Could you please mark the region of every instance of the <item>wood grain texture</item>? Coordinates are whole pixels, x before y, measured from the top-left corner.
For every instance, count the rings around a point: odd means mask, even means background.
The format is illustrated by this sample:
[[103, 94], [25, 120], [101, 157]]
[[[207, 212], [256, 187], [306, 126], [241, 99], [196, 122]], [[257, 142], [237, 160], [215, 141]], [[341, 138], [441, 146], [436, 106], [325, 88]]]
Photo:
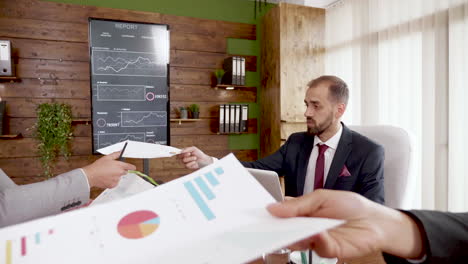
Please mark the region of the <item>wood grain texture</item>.
[[[171, 135], [217, 135], [219, 126], [218, 122], [219, 122], [218, 118], [206, 118], [196, 122], [183, 122], [179, 125], [178, 122], [170, 122], [170, 131]], [[7, 130], [5, 134], [16, 134], [21, 133], [24, 138], [29, 138], [34, 136], [34, 126], [36, 122], [37, 118], [15, 118], [7, 117], [5, 120]], [[92, 133], [91, 128], [91, 122], [81, 121], [83, 122], [72, 122], [72, 126], [73, 136], [78, 137], [91, 137]], [[248, 120], [248, 129], [246, 133], [253, 134], [257, 133], [257, 118], [252, 118]]]
[[281, 72], [280, 63], [280, 29], [279, 20], [280, 12], [279, 7], [273, 7], [262, 19], [264, 30], [262, 30], [261, 57], [261, 74], [262, 78], [261, 82], [263, 87], [261, 105], [260, 110], [262, 118], [262, 124], [260, 132], [262, 136], [260, 139], [260, 157], [265, 157], [275, 152], [280, 146], [280, 118], [281, 114], [280, 103], [280, 70]]
[[[178, 147], [197, 146], [209, 153], [221, 157], [229, 153], [228, 135], [217, 135], [218, 121], [218, 105], [222, 103], [237, 102], [252, 103], [257, 101], [257, 87], [248, 87], [240, 90], [230, 91], [213, 88], [213, 70], [221, 67], [223, 59], [231, 55], [226, 53], [227, 38], [256, 39], [256, 25], [167, 15], [157, 13], [67, 4], [35, 0], [0, 0], [0, 38], [12, 40], [13, 57], [19, 82], [9, 83], [0, 83], [0, 96], [7, 101], [6, 119], [8, 133], [22, 133], [23, 138], [8, 140], [0, 140], [0, 166], [18, 183], [25, 184], [43, 180], [41, 167], [37, 155], [37, 143], [33, 136], [37, 105], [42, 103], [61, 102], [70, 104], [74, 118], [86, 120], [91, 119], [89, 49], [88, 44], [88, 21], [89, 17], [139, 22], [169, 24], [171, 32], [171, 88], [171, 117], [178, 117], [176, 108], [194, 103], [200, 104], [202, 121], [190, 123], [171, 123], [171, 145]], [[71, 143], [72, 155], [69, 160], [59, 159], [55, 173], [61, 173], [90, 163], [99, 157], [91, 155], [92, 147], [91, 121], [72, 122], [74, 136]], [[164, 168], [164, 177], [172, 179], [176, 175], [184, 175], [182, 167], [173, 161], [167, 160], [161, 163]], [[257, 159], [257, 150], [235, 150], [236, 155], [245, 160]], [[257, 71], [257, 56], [245, 56], [246, 60], [246, 70]], [[253, 119], [249, 121], [248, 133], [257, 133], [257, 120]], [[93, 189], [92, 192], [95, 196], [103, 190]], [[141, 161], [133, 161], [141, 169]]]
[[20, 82], [6, 83], [0, 83], [1, 93], [2, 97], [7, 98], [7, 97], [16, 98], [51, 98], [85, 99], [90, 100], [90, 85], [89, 81], [79, 80], [68, 80], [52, 79], [22, 78]]
[[232, 90], [220, 89], [216, 89], [208, 85], [195, 85], [175, 84], [171, 84], [171, 100], [176, 101], [192, 101], [215, 102], [221, 103], [234, 102], [253, 102], [253, 103], [257, 101], [257, 91], [256, 87], [249, 87], [238, 89]]
[[281, 3], [279, 6], [280, 12], [280, 62], [281, 74], [280, 78], [281, 86], [280, 93], [281, 99], [281, 120], [292, 121], [304, 121], [304, 106], [303, 101], [305, 94], [307, 83], [313, 79], [318, 77], [324, 73], [325, 23], [325, 9], [305, 7], [297, 5]]
[[24, 98], [6, 98], [7, 103], [6, 106], [6, 115], [10, 117], [36, 117], [36, 110], [38, 105], [42, 103], [51, 103], [56, 102], [61, 103], [65, 103], [70, 105], [72, 109], [72, 113], [73, 117], [77, 118], [82, 117], [86, 118], [91, 116], [91, 102], [87, 99], [68, 99], [64, 98], [48, 99]]
[[224, 38], [236, 38], [256, 40], [256, 26], [252, 24], [239, 23], [206, 19], [179, 16], [132, 10], [119, 9], [56, 3], [33, 0], [27, 0], [9, 1], [3, 0], [0, 4], [0, 17], [28, 19], [35, 19], [39, 17], [47, 21], [62, 22], [67, 22], [87, 24], [89, 17], [105, 19], [111, 19], [137, 22], [169, 24], [172, 32], [191, 33], [205, 35], [218, 35]]
[[262, 122], [261, 134], [266, 136], [261, 138], [261, 157], [270, 154], [280, 147], [281, 139], [287, 139], [291, 133], [306, 130], [304, 126], [287, 123], [280, 123], [280, 119], [292, 122], [304, 121], [304, 114], [305, 108], [303, 102], [307, 84], [311, 80], [318, 77], [324, 73], [325, 17], [325, 10], [284, 3], [280, 3], [277, 7], [273, 8], [263, 17], [263, 23], [265, 28], [262, 32], [262, 56], [261, 68], [262, 84], [264, 88], [264, 96], [261, 108]]
[[[151, 160], [150, 165], [150, 173], [152, 178], [166, 182], [173, 180], [186, 175], [193, 172], [193, 170], [185, 169], [173, 156], [172, 158], [160, 159]], [[252, 161], [257, 159], [257, 150], [208, 150], [203, 152], [207, 154], [214, 157], [221, 158], [230, 153], [233, 153], [239, 160], [244, 161]]]

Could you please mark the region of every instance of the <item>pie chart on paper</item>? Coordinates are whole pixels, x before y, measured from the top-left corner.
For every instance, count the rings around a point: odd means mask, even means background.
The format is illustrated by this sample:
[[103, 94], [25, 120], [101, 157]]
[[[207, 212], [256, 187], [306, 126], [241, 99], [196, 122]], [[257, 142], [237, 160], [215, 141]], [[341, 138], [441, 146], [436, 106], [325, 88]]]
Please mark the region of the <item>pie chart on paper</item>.
[[118, 224], [117, 227], [119, 233], [122, 237], [130, 239], [140, 239], [148, 236], [158, 229], [160, 222], [160, 217], [155, 213], [151, 211], [145, 210], [137, 211], [128, 214], [121, 219]]

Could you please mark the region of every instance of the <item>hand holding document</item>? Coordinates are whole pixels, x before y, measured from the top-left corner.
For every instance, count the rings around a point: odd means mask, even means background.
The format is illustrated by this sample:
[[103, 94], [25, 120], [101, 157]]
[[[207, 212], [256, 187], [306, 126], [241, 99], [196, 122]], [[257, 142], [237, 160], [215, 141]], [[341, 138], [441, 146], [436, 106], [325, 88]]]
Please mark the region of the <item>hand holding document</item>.
[[126, 143], [127, 143], [123, 157], [130, 158], [155, 158], [170, 157], [180, 153], [182, 151], [179, 149], [174, 147], [150, 143], [127, 140], [122, 142], [117, 143], [104, 148], [98, 149], [97, 151], [102, 154], [107, 155], [114, 152], [121, 151]]
[[122, 176], [120, 180], [118, 185], [114, 188], [110, 189], [106, 189], [90, 204], [93, 205], [113, 201], [125, 198], [154, 188], [155, 186], [148, 182], [144, 180], [139, 176], [134, 173], [127, 173], [126, 175]]
[[251, 176], [232, 154], [204, 168], [155, 188], [121, 199], [21, 224], [0, 229], [0, 261], [7, 264], [38, 263], [123, 263], [176, 263], [207, 264], [214, 263], [233, 264], [243, 263], [258, 258], [264, 253], [278, 249], [343, 223], [343, 221], [329, 219], [300, 217], [283, 219], [272, 216], [266, 209], [267, 205], [275, 202], [274, 198]]

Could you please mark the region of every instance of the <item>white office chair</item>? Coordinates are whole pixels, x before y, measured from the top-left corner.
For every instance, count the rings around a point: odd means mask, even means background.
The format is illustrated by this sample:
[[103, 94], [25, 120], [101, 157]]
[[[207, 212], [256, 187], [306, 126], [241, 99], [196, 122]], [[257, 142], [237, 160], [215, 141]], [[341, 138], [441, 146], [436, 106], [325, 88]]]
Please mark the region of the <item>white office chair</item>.
[[384, 181], [385, 191], [385, 205], [394, 208], [408, 209], [412, 207], [412, 202], [414, 198], [414, 191], [411, 190], [414, 185], [414, 177], [411, 165], [414, 159], [414, 152], [412, 148], [412, 142], [410, 134], [402, 128], [384, 125], [377, 125], [373, 126], [350, 126], [351, 129], [375, 141], [383, 146], [385, 150], [384, 173], [385, 183]]

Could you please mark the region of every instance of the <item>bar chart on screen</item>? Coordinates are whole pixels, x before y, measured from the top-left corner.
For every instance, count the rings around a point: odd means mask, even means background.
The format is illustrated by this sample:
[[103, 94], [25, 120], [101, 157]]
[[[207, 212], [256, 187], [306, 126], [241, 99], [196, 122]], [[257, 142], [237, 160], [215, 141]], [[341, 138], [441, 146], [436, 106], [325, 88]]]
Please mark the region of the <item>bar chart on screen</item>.
[[41, 247], [45, 246], [50, 236], [53, 236], [54, 232], [54, 229], [48, 229], [48, 230], [24, 235], [20, 237], [12, 239], [5, 240], [4, 257], [4, 264], [14, 264], [13, 260], [19, 257], [26, 257], [32, 251], [40, 250]]

